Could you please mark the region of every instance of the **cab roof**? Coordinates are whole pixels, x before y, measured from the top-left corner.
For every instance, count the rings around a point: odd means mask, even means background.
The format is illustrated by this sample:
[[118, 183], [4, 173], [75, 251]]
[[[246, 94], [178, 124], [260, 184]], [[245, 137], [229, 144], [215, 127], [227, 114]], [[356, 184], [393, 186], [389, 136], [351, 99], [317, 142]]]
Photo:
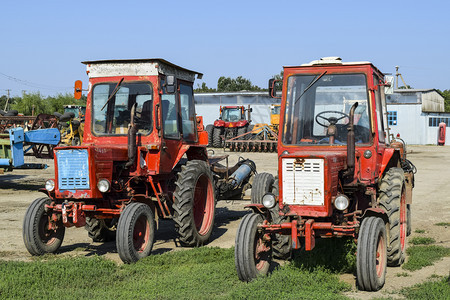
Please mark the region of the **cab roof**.
[[105, 60], [83, 61], [82, 63], [86, 65], [89, 77], [106, 77], [127, 75], [134, 76], [156, 75], [159, 73], [167, 75], [174, 75], [178, 77], [189, 77], [187, 78], [182, 78], [193, 82], [196, 74], [198, 79], [202, 78], [203, 74], [199, 72], [187, 69], [160, 58], [150, 58], [148, 59], [127, 59]]

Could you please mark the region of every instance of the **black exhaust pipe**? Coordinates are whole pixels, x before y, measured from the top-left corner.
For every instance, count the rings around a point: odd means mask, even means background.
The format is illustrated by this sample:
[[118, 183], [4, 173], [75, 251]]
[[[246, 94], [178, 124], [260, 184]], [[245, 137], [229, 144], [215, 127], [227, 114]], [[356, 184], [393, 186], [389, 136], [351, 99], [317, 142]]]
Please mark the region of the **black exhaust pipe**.
[[127, 139], [128, 149], [128, 160], [125, 164], [126, 169], [132, 166], [136, 160], [137, 150], [136, 136], [138, 128], [134, 121], [135, 115], [136, 104], [132, 105], [130, 123], [128, 130], [128, 136], [127, 134], [128, 140]]
[[356, 148], [355, 143], [354, 122], [354, 114], [356, 109], [358, 105], [358, 102], [355, 102], [351, 108], [350, 110], [349, 117], [348, 133], [347, 138], [347, 169], [344, 176], [353, 179], [354, 175], [355, 165], [355, 150]]

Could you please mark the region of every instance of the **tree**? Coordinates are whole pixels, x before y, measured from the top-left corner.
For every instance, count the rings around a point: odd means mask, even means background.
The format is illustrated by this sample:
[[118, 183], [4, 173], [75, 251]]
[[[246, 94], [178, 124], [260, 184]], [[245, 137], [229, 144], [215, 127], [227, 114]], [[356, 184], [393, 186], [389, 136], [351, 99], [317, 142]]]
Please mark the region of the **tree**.
[[439, 89], [437, 90], [444, 98], [445, 113], [446, 112], [450, 112], [450, 90], [448, 90], [440, 91]]
[[234, 79], [227, 77], [222, 76], [218, 79], [217, 90], [219, 92], [226, 92], [247, 91], [259, 91], [263, 90], [260, 87], [252, 85], [251, 81], [248, 79], [244, 78], [241, 76], [239, 76]]
[[213, 88], [208, 88], [205, 82], [203, 82], [201, 86], [198, 84], [197, 83], [197, 88], [195, 89], [194, 90], [195, 93], [205, 93], [216, 92], [217, 90]]
[[23, 113], [25, 115], [29, 115], [31, 116], [33, 112], [36, 116], [38, 114], [46, 111], [46, 106], [39, 92], [33, 93], [28, 93], [24, 92], [21, 99], [17, 102], [15, 104], [11, 105], [12, 109], [18, 110], [19, 113]]

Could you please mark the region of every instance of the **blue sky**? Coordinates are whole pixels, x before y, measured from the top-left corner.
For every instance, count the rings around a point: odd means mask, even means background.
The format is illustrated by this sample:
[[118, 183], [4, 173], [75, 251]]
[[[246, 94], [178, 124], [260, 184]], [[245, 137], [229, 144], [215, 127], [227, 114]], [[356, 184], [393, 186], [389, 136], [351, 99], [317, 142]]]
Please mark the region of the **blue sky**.
[[447, 71], [450, 67], [450, 21], [449, 14], [450, 4], [446, 1], [282, 1], [92, 1], [14, 1], [4, 0], [0, 5], [0, 35], [2, 42], [0, 48], [0, 95], [6, 94], [6, 89], [11, 89], [11, 95], [20, 95], [24, 89], [28, 92], [39, 91], [44, 95], [72, 92], [73, 82], [78, 79], [88, 82], [84, 67], [80, 61], [102, 59], [148, 58], [161, 57], [181, 66], [204, 73], [203, 81], [210, 87], [216, 87], [219, 76], [235, 77], [240, 75], [251, 80], [254, 85], [266, 87], [268, 78], [281, 71], [283, 65], [297, 65], [326, 56], [340, 56], [345, 61], [371, 61], [385, 73], [395, 73], [395, 66], [399, 65], [406, 83], [416, 88], [427, 88], [450, 89]]

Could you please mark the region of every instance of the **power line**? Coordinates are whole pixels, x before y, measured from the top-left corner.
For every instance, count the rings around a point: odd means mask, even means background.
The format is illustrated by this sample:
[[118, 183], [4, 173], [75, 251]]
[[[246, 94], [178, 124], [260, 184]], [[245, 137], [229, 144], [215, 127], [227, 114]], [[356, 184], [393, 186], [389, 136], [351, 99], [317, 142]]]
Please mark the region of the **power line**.
[[6, 78], [7, 79], [17, 83], [23, 85], [31, 87], [44, 89], [53, 90], [67, 89], [71, 89], [74, 87], [70, 87], [64, 86], [66, 87], [58, 86], [45, 85], [41, 84], [33, 83], [29, 81], [20, 79], [0, 72], [0, 75]]

